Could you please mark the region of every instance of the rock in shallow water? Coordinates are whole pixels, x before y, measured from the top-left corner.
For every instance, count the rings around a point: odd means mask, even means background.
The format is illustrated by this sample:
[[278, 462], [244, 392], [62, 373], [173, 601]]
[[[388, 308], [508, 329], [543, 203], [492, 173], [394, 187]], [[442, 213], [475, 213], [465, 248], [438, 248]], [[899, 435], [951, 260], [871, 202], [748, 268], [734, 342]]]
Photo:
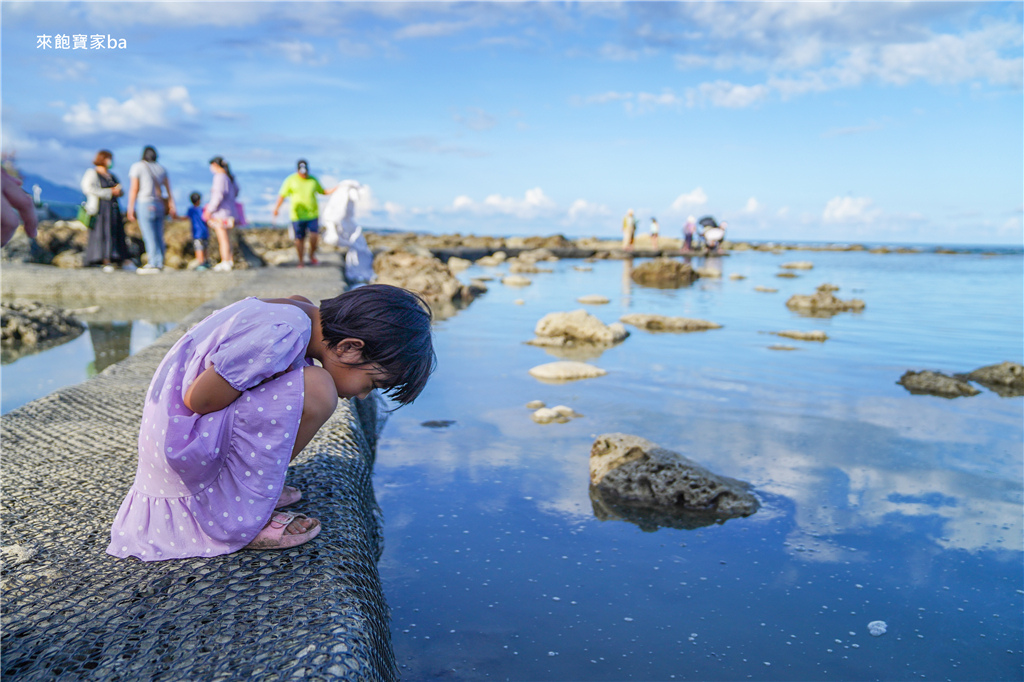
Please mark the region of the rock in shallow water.
[[841, 312], [851, 311], [856, 312], [862, 311], [865, 307], [864, 301], [860, 299], [852, 299], [844, 301], [836, 297], [832, 292], [838, 290], [836, 286], [826, 283], [818, 287], [816, 293], [812, 295], [793, 295], [786, 303], [787, 307], [802, 314], [817, 317], [830, 317]]
[[580, 344], [591, 344], [607, 346], [619, 343], [627, 337], [629, 333], [622, 324], [616, 323], [607, 326], [598, 318], [581, 309], [573, 312], [557, 312], [549, 313], [539, 320], [535, 327], [536, 338], [526, 343], [541, 346], [562, 346]]
[[645, 530], [653, 530], [659, 526], [682, 528], [697, 528], [731, 518], [749, 516], [758, 510], [759, 504], [748, 483], [718, 475], [683, 456], [637, 436], [618, 433], [600, 435], [593, 443], [590, 458], [591, 497], [597, 518], [620, 518], [637, 524]]
[[1024, 395], [1024, 367], [1020, 363], [1008, 362], [983, 367], [964, 375], [954, 375], [958, 379], [975, 381], [1003, 397], [1015, 397]]
[[537, 366], [529, 370], [530, 374], [536, 378], [544, 381], [559, 382], [598, 377], [607, 374], [605, 370], [586, 363], [573, 361], [558, 361]]
[[719, 324], [705, 320], [681, 317], [672, 317], [653, 314], [634, 313], [625, 315], [620, 318], [621, 322], [649, 331], [684, 332], [702, 331], [721, 328]]
[[632, 270], [631, 277], [636, 283], [645, 286], [661, 288], [676, 288], [690, 284], [700, 276], [691, 266], [680, 261], [668, 258], [656, 258], [641, 265]]
[[966, 381], [928, 370], [918, 372], [912, 371], [906, 371], [897, 383], [902, 385], [913, 394], [927, 394], [947, 398], [976, 395], [980, 392]]

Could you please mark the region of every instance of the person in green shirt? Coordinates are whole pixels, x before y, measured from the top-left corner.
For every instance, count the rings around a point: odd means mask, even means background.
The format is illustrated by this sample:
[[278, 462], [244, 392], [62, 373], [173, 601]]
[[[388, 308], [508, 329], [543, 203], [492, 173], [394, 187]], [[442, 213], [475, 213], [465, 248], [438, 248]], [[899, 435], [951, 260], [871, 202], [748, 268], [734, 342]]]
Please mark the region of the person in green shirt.
[[317, 265], [316, 251], [318, 242], [319, 225], [318, 220], [319, 212], [316, 194], [330, 195], [337, 187], [325, 191], [318, 180], [308, 173], [308, 164], [306, 160], [298, 160], [297, 171], [285, 179], [279, 191], [279, 195], [272, 214], [275, 219], [285, 198], [290, 198], [290, 216], [298, 258], [298, 268], [304, 267], [304, 249], [305, 235], [309, 232], [309, 265]]

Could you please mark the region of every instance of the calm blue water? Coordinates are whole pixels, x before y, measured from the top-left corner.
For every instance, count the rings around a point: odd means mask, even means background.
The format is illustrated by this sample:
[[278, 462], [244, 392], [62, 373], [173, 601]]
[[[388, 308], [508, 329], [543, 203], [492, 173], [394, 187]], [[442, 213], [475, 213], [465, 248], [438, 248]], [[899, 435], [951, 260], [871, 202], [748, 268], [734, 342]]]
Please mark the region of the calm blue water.
[[89, 322], [85, 332], [69, 342], [36, 354], [23, 357], [0, 368], [0, 415], [33, 400], [45, 396], [60, 388], [80, 383], [112, 364], [123, 359], [149, 345], [161, 335], [177, 325], [173, 322], [152, 322], [145, 320], [123, 321]]
[[[799, 252], [783, 254], [741, 253], [709, 263], [726, 276], [673, 291], [632, 285], [625, 262], [562, 261], [522, 290], [492, 282], [490, 291], [435, 330], [440, 368], [418, 403], [393, 413], [380, 444], [374, 484], [386, 518], [386, 550], [379, 568], [393, 616], [393, 645], [405, 680], [1021, 680], [1024, 676], [1022, 529], [1024, 399], [983, 394], [954, 400], [912, 395], [894, 382], [909, 368], [958, 372], [1024, 356], [1024, 262], [1020, 256]], [[628, 522], [596, 520], [589, 497], [588, 457], [595, 435], [615, 431], [636, 434], [686, 455], [719, 473], [753, 482], [763, 508], [753, 516], [693, 531], [666, 529], [646, 533]], [[584, 307], [608, 323], [631, 311], [706, 318], [725, 327], [694, 334], [650, 334], [636, 329], [625, 342], [588, 361], [609, 371], [606, 377], [559, 385], [539, 383], [526, 370], [557, 358], [524, 342], [544, 313]], [[75, 341], [2, 367], [2, 412], [86, 377], [150, 343], [174, 323], [95, 323]], [[865, 299], [866, 311], [823, 319], [800, 318], [783, 305], [792, 293], [810, 293], [824, 281], [840, 286], [839, 297]], [[570, 406], [584, 416], [565, 424], [535, 425], [525, 404], [536, 399]], [[766, 333], [786, 329], [825, 330], [831, 338], [823, 344], [787, 340]], [[810, 259], [816, 266], [796, 279], [776, 278], [781, 262]], [[575, 298], [597, 293], [612, 299], [607, 306], [581, 306]], [[888, 634], [872, 638], [866, 624], [886, 620]], [[501, 275], [503, 269], [472, 268], [461, 276]], [[422, 421], [455, 420], [448, 429], [424, 428]], [[796, 352], [768, 350], [773, 344], [796, 345]], [[779, 288], [774, 295], [753, 291], [757, 285]]]
[[[740, 253], [713, 263], [726, 277], [671, 291], [632, 285], [624, 262], [555, 263], [555, 273], [533, 275], [534, 285], [516, 290], [492, 281], [490, 292], [436, 328], [439, 370], [417, 403], [394, 413], [381, 440], [374, 484], [386, 518], [387, 547], [380, 568], [393, 616], [393, 643], [406, 680], [911, 680], [1020, 680], [1022, 667], [1022, 502], [1024, 399], [983, 394], [954, 400], [911, 394], [895, 383], [908, 368], [960, 372], [1024, 356], [1024, 276], [1021, 256], [805, 253]], [[588, 452], [596, 434], [615, 431], [636, 434], [686, 455], [719, 473], [752, 482], [764, 506], [755, 516], [693, 531], [665, 529], [646, 533], [628, 522], [596, 520], [588, 494]], [[705, 318], [725, 327], [693, 335], [639, 332], [590, 361], [608, 371], [604, 377], [558, 385], [539, 383], [526, 370], [557, 358], [524, 342], [544, 313], [585, 307], [607, 323], [630, 311]], [[824, 281], [840, 286], [839, 297], [865, 299], [866, 311], [823, 319], [800, 318], [783, 305], [792, 293], [810, 293]], [[525, 404], [535, 399], [568, 406], [585, 416], [565, 424], [535, 425]], [[827, 331], [824, 344], [786, 340], [766, 333], [788, 329]], [[796, 279], [775, 278], [782, 262], [810, 259], [816, 266]], [[583, 294], [605, 294], [610, 305], [582, 306], [574, 300]], [[888, 634], [872, 638], [866, 624], [886, 620]], [[426, 420], [455, 420], [448, 429], [424, 428]], [[475, 267], [461, 277], [500, 273]], [[756, 284], [780, 289], [774, 295], [753, 291]], [[799, 347], [791, 352], [768, 350], [779, 343]]]

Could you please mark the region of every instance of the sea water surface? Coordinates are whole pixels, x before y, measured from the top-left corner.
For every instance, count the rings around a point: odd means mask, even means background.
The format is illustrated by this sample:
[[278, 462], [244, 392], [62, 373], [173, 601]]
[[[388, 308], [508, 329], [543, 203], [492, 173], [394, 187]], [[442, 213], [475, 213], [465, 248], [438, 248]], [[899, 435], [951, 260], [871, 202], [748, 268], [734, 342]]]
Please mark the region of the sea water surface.
[[[1024, 261], [1019, 250], [997, 256], [844, 252], [743, 253], [694, 263], [720, 269], [725, 276], [678, 289], [650, 289], [631, 283], [629, 271], [643, 260], [545, 263], [554, 272], [532, 275], [533, 285], [515, 290], [492, 280], [489, 292], [435, 328], [439, 368], [419, 401], [392, 414], [380, 441], [374, 485], [386, 519], [386, 549], [379, 568], [392, 614], [393, 645], [404, 680], [1021, 680], [1022, 666], [1022, 502], [1024, 398], [1002, 398], [991, 392], [954, 400], [911, 394], [895, 383], [907, 369], [963, 372], [1024, 355]], [[628, 522], [596, 519], [589, 497], [588, 453], [595, 436], [609, 432], [632, 433], [684, 454], [720, 474], [751, 482], [763, 506], [755, 515], [691, 531], [664, 528], [649, 533]], [[2, 366], [3, 412], [87, 377], [149, 344], [191, 310], [85, 315], [89, 330], [76, 340]], [[534, 380], [528, 368], [559, 358], [524, 343], [543, 314], [584, 307], [607, 323], [630, 311], [702, 318], [724, 325], [721, 329], [687, 334], [633, 332], [623, 343], [587, 360], [609, 372], [600, 378], [555, 385]], [[790, 294], [811, 292], [824, 281], [839, 286], [838, 297], [865, 299], [866, 310], [822, 319], [801, 317], [784, 307]], [[534, 424], [525, 403], [567, 404], [583, 416], [564, 424]], [[825, 343], [792, 341], [769, 334], [788, 329], [826, 331]], [[793, 279], [777, 278], [782, 262], [810, 259], [815, 267]], [[473, 268], [460, 277], [500, 277], [506, 268]], [[577, 297], [603, 293], [610, 304], [583, 307]], [[872, 637], [867, 624], [884, 620], [886, 634]], [[769, 350], [775, 344], [794, 346], [794, 351]], [[452, 420], [446, 429], [421, 425]]]
[[[404, 680], [1022, 680], [1022, 483], [1024, 398], [1003, 398], [990, 391], [954, 400], [910, 393], [896, 382], [907, 369], [961, 372], [1024, 356], [1024, 262], [1019, 251], [997, 256], [844, 252], [737, 253], [705, 263], [725, 276], [677, 289], [649, 289], [632, 283], [628, 273], [643, 260], [541, 263], [554, 272], [532, 275], [533, 285], [514, 289], [492, 280], [489, 292], [435, 328], [439, 368], [419, 401], [393, 413], [380, 441], [374, 485], [386, 518], [386, 548], [379, 568], [393, 616], [393, 643]], [[683, 454], [720, 474], [751, 482], [763, 506], [755, 515], [691, 531], [663, 528], [650, 533], [627, 521], [596, 519], [589, 496], [588, 457], [595, 435], [610, 432], [632, 433]], [[604, 377], [560, 384], [540, 383], [528, 369], [559, 358], [525, 343], [543, 314], [584, 308], [609, 324], [628, 312], [704, 318], [724, 327], [688, 335], [640, 331], [588, 361], [608, 371]], [[785, 300], [826, 282], [839, 286], [838, 297], [864, 299], [866, 310], [822, 319], [803, 317], [785, 308]], [[583, 416], [564, 424], [535, 424], [525, 404], [532, 400], [567, 405]], [[826, 331], [825, 343], [793, 341], [769, 334], [788, 329]], [[782, 262], [810, 259], [815, 267], [793, 279], [777, 278]], [[504, 269], [473, 267], [459, 277], [501, 276]], [[602, 293], [611, 303], [585, 307], [577, 297]], [[867, 624], [884, 620], [887, 633], [873, 637]], [[754, 291], [756, 285], [778, 288], [777, 294]], [[446, 429], [422, 425], [452, 420]]]

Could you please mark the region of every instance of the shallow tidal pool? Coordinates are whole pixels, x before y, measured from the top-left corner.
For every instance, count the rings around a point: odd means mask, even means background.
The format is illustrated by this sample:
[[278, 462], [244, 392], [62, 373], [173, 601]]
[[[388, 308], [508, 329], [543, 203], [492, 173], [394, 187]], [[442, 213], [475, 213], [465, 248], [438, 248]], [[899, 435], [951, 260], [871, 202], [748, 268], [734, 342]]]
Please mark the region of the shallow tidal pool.
[[[1018, 680], [1022, 678], [1022, 483], [1024, 398], [1003, 398], [991, 392], [954, 400], [911, 394], [896, 382], [907, 369], [964, 372], [1006, 360], [1022, 361], [1024, 314], [1022, 260], [1018, 252], [996, 256], [843, 252], [738, 253], [704, 263], [724, 274], [681, 289], [651, 289], [632, 284], [628, 272], [643, 261], [558, 261], [522, 289], [500, 284], [504, 268], [473, 267], [459, 277], [491, 276], [490, 291], [435, 328], [439, 368], [419, 401], [392, 414], [379, 445], [374, 486], [385, 516], [386, 549], [379, 568], [392, 614], [393, 645], [405, 680]], [[595, 435], [609, 432], [632, 433], [685, 455], [720, 474], [751, 482], [762, 505], [756, 515], [694, 530], [642, 530], [631, 522], [596, 519], [589, 495], [588, 457]], [[723, 324], [721, 329], [688, 334], [650, 333], [633, 328], [627, 340], [586, 361], [608, 371], [604, 377], [560, 384], [540, 383], [526, 372], [558, 357], [525, 343], [543, 314], [581, 308], [609, 324], [630, 311], [700, 318]], [[786, 309], [785, 300], [829, 281], [840, 298], [862, 298], [867, 309], [828, 318], [805, 318]], [[582, 416], [566, 423], [535, 424], [526, 405], [532, 399], [570, 407]], [[825, 330], [825, 343], [782, 340], [770, 331]], [[788, 279], [776, 277], [783, 262], [810, 259], [815, 268]], [[585, 294], [604, 294], [611, 303], [584, 307], [575, 300]]]

